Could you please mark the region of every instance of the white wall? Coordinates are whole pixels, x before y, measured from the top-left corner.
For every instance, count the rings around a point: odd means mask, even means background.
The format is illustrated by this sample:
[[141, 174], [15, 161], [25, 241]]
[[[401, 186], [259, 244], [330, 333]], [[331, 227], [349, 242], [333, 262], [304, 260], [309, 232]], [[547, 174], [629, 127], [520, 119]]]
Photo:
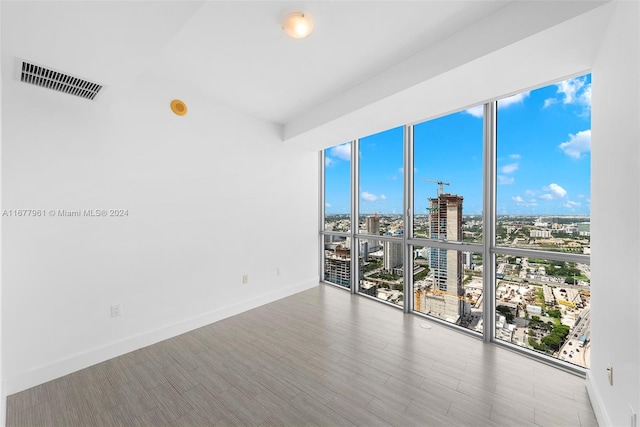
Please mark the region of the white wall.
[[[607, 426], [630, 426], [630, 404], [636, 413], [640, 412], [640, 284], [638, 267], [640, 263], [640, 14], [638, 2], [621, 2], [617, 6], [602, 42], [592, 68], [592, 278], [592, 315], [591, 332], [592, 336], [591, 369], [589, 373], [589, 392], [600, 423]], [[608, 363], [612, 363], [614, 376], [613, 387], [608, 382], [606, 369]]]
[[[2, 262], [0, 262], [0, 426], [4, 427], [6, 419], [6, 396], [4, 384], [3, 367], [2, 328], [3, 330], [2, 321], [2, 301], [4, 301], [2, 294]], [[2, 221], [0, 221], [0, 261], [2, 259]], [[2, 153], [2, 138], [0, 133], [0, 163], [1, 165]], [[0, 213], [2, 210], [3, 205], [2, 202], [2, 192], [0, 187]], [[2, 71], [2, 67], [0, 67], [0, 81], [1, 83], [3, 75]], [[2, 100], [2, 85], [0, 84], [0, 100]], [[2, 102], [0, 102], [0, 119], [2, 116]], [[0, 6], [0, 22], [2, 22], [2, 9]], [[0, 30], [0, 47], [2, 44], [2, 35]]]
[[[120, 98], [118, 104], [103, 105], [6, 79], [3, 83], [2, 112], [2, 204], [4, 209], [128, 209], [128, 218], [59, 217], [3, 218], [2, 298], [3, 372], [9, 394], [117, 355], [316, 285], [318, 281], [317, 237], [318, 153], [283, 146], [280, 127], [235, 113], [177, 85], [147, 75], [139, 80], [140, 87]], [[188, 104], [189, 113], [181, 118], [170, 112], [169, 103], [176, 96]], [[123, 304], [123, 317], [110, 318], [110, 305]], [[249, 284], [242, 285], [242, 274], [249, 274]], [[283, 274], [275, 274], [279, 265]]]

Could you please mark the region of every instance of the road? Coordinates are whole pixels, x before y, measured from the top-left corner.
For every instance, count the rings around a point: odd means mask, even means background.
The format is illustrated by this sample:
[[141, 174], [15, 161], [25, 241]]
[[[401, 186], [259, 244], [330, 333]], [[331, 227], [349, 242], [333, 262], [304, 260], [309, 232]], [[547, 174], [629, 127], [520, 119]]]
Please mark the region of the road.
[[585, 347], [580, 347], [580, 338], [584, 335], [587, 337], [587, 341], [590, 342], [590, 309], [586, 309], [582, 311], [578, 324], [572, 329], [568, 338], [560, 349], [558, 357], [563, 360], [571, 362], [584, 367], [587, 367], [588, 358], [587, 354], [589, 351], [590, 343], [586, 343]]

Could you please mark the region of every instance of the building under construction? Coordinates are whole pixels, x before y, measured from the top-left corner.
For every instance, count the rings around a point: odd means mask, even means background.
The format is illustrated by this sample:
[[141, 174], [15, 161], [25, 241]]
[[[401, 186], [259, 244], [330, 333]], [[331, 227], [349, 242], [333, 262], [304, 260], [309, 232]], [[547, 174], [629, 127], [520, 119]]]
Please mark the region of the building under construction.
[[[437, 248], [430, 248], [429, 265], [433, 281], [429, 288], [416, 290], [415, 309], [424, 312], [457, 324], [465, 311], [465, 301], [462, 283], [463, 279], [463, 257], [460, 251]], [[429, 238], [435, 240], [462, 241], [463, 235], [462, 229], [463, 221], [462, 212], [463, 196], [440, 192], [437, 198], [429, 198]]]
[[337, 284], [341, 286], [349, 288], [351, 279], [351, 258], [350, 249], [345, 247], [340, 246], [334, 249], [336, 250], [332, 253], [325, 250], [325, 280], [329, 282]]

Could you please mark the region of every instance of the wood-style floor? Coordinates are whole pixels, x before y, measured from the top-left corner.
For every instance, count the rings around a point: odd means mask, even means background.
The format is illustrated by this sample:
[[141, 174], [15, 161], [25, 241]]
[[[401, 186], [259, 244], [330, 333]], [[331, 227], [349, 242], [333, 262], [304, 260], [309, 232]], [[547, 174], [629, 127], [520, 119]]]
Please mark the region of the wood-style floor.
[[585, 388], [586, 380], [530, 359], [368, 299], [352, 295], [327, 285], [315, 288], [105, 362], [11, 396], [8, 400], [7, 426], [215, 426], [219, 425], [284, 426], [593, 426], [597, 425]]

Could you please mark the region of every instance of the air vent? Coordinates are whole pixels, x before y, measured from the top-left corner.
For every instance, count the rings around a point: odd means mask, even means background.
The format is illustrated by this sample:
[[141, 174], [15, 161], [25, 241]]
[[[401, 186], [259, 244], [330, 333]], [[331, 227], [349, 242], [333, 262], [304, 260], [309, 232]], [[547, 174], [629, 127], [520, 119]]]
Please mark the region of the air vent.
[[73, 95], [86, 99], [93, 100], [100, 91], [103, 86], [77, 77], [23, 61], [21, 73], [21, 81], [27, 83]]

